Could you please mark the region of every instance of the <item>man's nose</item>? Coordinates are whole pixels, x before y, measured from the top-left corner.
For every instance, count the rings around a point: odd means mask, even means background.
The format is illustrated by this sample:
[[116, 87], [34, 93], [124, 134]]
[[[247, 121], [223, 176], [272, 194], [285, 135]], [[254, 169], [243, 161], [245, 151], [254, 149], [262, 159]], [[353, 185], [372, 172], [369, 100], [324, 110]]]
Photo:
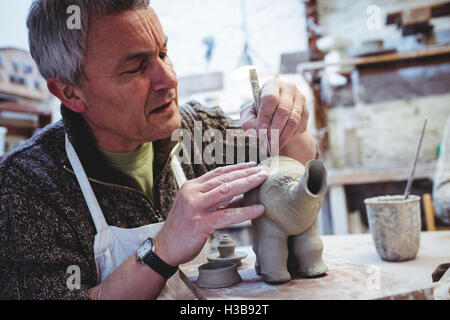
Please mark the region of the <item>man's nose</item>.
[[170, 65], [163, 61], [159, 61], [155, 65], [150, 75], [152, 84], [152, 90], [156, 91], [172, 89], [176, 88], [178, 85], [178, 81], [177, 76], [174, 70], [173, 66]]

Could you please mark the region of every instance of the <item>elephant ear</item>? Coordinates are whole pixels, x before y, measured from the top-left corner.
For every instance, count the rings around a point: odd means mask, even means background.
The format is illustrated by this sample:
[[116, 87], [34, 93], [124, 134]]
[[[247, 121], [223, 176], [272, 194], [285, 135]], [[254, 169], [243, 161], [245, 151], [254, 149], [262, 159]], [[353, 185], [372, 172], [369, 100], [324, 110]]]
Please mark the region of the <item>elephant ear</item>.
[[282, 175], [271, 181], [266, 181], [268, 186], [262, 186], [259, 194], [261, 202], [265, 207], [265, 217], [269, 219], [288, 235], [296, 235], [304, 231], [304, 228], [301, 217], [301, 212], [299, 212], [289, 204], [290, 191], [296, 187], [302, 178], [289, 175]]
[[259, 190], [260, 189], [256, 188], [249, 191], [244, 194], [244, 200], [243, 202], [244, 206], [251, 206], [255, 204], [260, 204], [259, 198], [258, 195]]
[[269, 175], [265, 182], [244, 196], [246, 200], [245, 204], [249, 205], [257, 203], [264, 205], [266, 209], [264, 217], [270, 220], [280, 228], [289, 234], [296, 234], [301, 227], [298, 224], [298, 212], [293, 212], [289, 204], [289, 191], [299, 183], [305, 172], [305, 168], [301, 163], [294, 159], [282, 156], [277, 156], [265, 160], [262, 164], [270, 168]]
[[[258, 187], [253, 189], [249, 191], [244, 194], [244, 206], [250, 206], [256, 204], [262, 204], [260, 197], [261, 186]], [[269, 167], [271, 170], [271, 174], [273, 174], [275, 169], [275, 163], [279, 163], [278, 159], [271, 158], [267, 158], [258, 165], [258, 166], [262, 166], [263, 165]]]

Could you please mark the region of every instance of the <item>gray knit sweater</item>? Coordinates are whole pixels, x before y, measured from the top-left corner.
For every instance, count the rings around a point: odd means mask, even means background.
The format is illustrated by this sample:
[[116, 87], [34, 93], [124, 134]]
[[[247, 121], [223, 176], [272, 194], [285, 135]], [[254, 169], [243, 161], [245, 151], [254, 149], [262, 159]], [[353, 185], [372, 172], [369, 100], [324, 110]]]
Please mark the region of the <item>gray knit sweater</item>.
[[[96, 230], [83, 196], [65, 152], [64, 134], [67, 133], [85, 169], [108, 224], [124, 228], [134, 228], [164, 220], [168, 216], [178, 189], [168, 161], [170, 152], [176, 143], [168, 139], [155, 142], [154, 185], [157, 203], [152, 204], [145, 194], [126, 186], [118, 185], [119, 173], [105, 166], [101, 155], [93, 143], [93, 139], [81, 116], [62, 106], [63, 120], [49, 126], [19, 149], [8, 155], [0, 165], [0, 299], [88, 299], [87, 290], [97, 284], [97, 275], [93, 249], [93, 242]], [[219, 108], [208, 109], [197, 103], [191, 102], [181, 108], [182, 127], [193, 133], [194, 121], [201, 121], [203, 132], [211, 128], [218, 129], [224, 132], [228, 128], [238, 129], [238, 124], [225, 116]], [[199, 177], [216, 166], [202, 163], [197, 165], [181, 165], [188, 179]], [[81, 273], [81, 289], [70, 290], [66, 283], [71, 274], [67, 272], [71, 265], [79, 266]]]

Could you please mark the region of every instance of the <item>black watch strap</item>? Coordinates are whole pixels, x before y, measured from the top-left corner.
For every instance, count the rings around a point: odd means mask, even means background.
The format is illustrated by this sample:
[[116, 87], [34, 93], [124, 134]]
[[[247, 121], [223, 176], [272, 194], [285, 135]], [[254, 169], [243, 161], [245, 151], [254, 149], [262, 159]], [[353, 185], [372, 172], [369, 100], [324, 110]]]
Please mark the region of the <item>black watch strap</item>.
[[142, 261], [146, 264], [156, 272], [161, 275], [165, 278], [168, 279], [174, 275], [178, 270], [178, 266], [172, 266], [166, 263], [161, 259], [151, 250], [148, 254]]

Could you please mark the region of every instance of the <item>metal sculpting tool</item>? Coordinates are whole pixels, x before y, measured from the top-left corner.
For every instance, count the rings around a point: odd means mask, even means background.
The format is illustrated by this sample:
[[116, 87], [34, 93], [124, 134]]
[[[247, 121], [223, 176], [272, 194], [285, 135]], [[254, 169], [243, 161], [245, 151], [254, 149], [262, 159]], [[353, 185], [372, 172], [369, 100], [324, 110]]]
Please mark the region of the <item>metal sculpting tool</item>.
[[407, 184], [404, 195], [404, 199], [407, 200], [410, 193], [411, 185], [412, 187], [413, 178], [420, 151], [425, 131], [428, 119], [425, 119], [421, 134], [417, 148], [415, 158], [412, 166]]
[[[257, 69], [252, 68], [249, 70], [250, 80], [251, 85], [254, 101], [254, 105], [256, 113], [256, 115], [258, 115], [261, 107], [261, 93], [258, 76], [256, 70]], [[268, 132], [266, 132], [266, 136], [265, 143], [267, 145], [267, 149], [269, 156], [271, 153], [271, 148], [269, 140]]]

